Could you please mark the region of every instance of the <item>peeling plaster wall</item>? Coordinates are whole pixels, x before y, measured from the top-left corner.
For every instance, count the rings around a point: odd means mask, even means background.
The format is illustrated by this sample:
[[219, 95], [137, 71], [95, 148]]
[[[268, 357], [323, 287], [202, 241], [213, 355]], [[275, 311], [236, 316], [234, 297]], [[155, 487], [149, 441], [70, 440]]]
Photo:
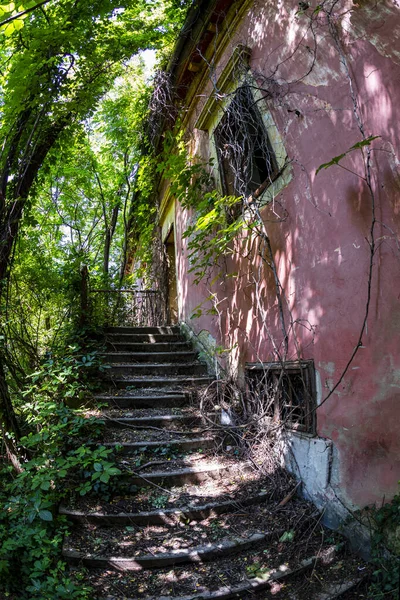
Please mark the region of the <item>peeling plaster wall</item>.
[[[342, 162], [348, 171], [334, 166], [315, 175], [318, 165], [345, 151], [361, 139], [349, 90], [349, 83], [326, 24], [322, 22], [314, 35], [304, 34], [306, 19], [295, 15], [299, 5], [295, 2], [254, 2], [213, 67], [212, 78], [215, 83], [238, 42], [252, 47], [251, 69], [268, 93], [267, 105], [283, 139], [293, 170], [291, 182], [263, 212], [277, 267], [294, 323], [293, 328], [303, 359], [313, 359], [320, 378], [321, 400], [338, 380], [358, 340], [366, 304], [369, 257], [368, 237], [371, 220], [371, 201], [364, 182], [350, 171], [362, 172], [363, 164], [359, 153], [352, 153]], [[373, 145], [373, 187], [376, 199], [377, 222], [371, 306], [361, 348], [337, 391], [317, 412], [318, 439], [301, 443], [296, 437], [290, 442], [301, 462], [300, 474], [306, 474], [311, 497], [322, 502], [324, 490], [351, 508], [389, 499], [397, 492], [400, 469], [400, 438], [398, 430], [400, 419], [400, 253], [399, 246], [400, 204], [399, 137], [400, 113], [400, 12], [396, 2], [387, 1], [341, 4], [348, 12], [341, 25], [341, 35], [351, 71], [356, 96], [367, 135], [381, 136]], [[250, 274], [259, 261], [255, 254], [247, 260], [228, 255], [220, 262], [221, 273], [239, 272], [240, 278], [222, 278], [212, 284], [194, 285], [187, 258], [187, 240], [180, 238], [193, 216], [176, 206], [177, 259], [180, 320], [189, 323], [193, 330], [231, 350], [226, 367], [240, 376], [246, 362], [274, 360], [266, 329], [253, 310], [256, 300]], [[213, 87], [210, 78], [199, 77], [193, 84], [198, 87], [187, 129], [192, 132], [197, 153], [208, 159], [208, 135], [192, 128]], [[278, 339], [280, 334], [272, 274], [265, 270], [260, 299], [267, 310], [267, 327]], [[220, 317], [205, 314], [191, 321], [194, 310], [201, 302], [206, 310], [210, 290], [218, 296]], [[310, 48], [317, 43], [317, 61], [311, 69]], [[290, 352], [297, 356], [293, 340]]]

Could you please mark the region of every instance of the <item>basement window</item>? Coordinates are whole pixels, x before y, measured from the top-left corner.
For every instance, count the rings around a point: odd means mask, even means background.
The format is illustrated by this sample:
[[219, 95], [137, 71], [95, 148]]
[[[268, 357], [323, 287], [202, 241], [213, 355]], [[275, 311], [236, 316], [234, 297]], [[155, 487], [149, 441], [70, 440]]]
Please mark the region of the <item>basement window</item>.
[[247, 363], [246, 368], [247, 389], [250, 397], [262, 398], [265, 416], [273, 422], [282, 424], [285, 428], [315, 435], [315, 411], [316, 405], [315, 374], [313, 361], [295, 361], [297, 362], [274, 363]]
[[228, 106], [214, 132], [214, 137], [217, 153], [222, 188], [225, 195], [240, 196], [258, 198], [269, 185], [275, 180], [279, 173], [276, 157], [251, 89], [247, 83], [238, 88], [232, 101]]

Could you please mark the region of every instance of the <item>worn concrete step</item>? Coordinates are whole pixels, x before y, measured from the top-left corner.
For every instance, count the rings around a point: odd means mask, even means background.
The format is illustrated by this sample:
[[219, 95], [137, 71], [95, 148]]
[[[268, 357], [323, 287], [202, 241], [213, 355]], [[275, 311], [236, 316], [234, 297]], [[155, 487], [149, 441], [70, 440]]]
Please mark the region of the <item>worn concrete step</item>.
[[[156, 466], [149, 470], [137, 471], [135, 456], [128, 455], [117, 458], [116, 463], [122, 472], [113, 479], [114, 488], [124, 493], [137, 492], [137, 488], [154, 487], [154, 484], [167, 488], [191, 484], [196, 485], [213, 481], [217, 485], [223, 482], [226, 477], [244, 477], [246, 472], [251, 470], [251, 463], [239, 461], [218, 461], [208, 458], [196, 461], [192, 459], [197, 453], [187, 455], [182, 459], [174, 459], [161, 466]], [[144, 454], [150, 458], [146, 450]]]
[[258, 504], [268, 502], [271, 496], [271, 492], [261, 492], [254, 495], [238, 499], [234, 498], [222, 501], [209, 502], [194, 506], [184, 506], [180, 508], [167, 508], [160, 510], [133, 512], [124, 512], [112, 513], [100, 510], [94, 511], [71, 509], [65, 506], [60, 507], [59, 513], [67, 517], [72, 522], [83, 524], [92, 524], [101, 527], [110, 527], [137, 524], [141, 526], [159, 524], [172, 524], [183, 520], [198, 521], [235, 511]]
[[[105, 419], [105, 425], [110, 428], [118, 428], [125, 427], [126, 425], [143, 427], [148, 426], [161, 428], [167, 430], [177, 428], [199, 427], [202, 423], [202, 419], [200, 414], [173, 414], [157, 415], [141, 416], [137, 417], [133, 416], [125, 416], [109, 415], [106, 413], [100, 417]], [[210, 419], [215, 415], [208, 415]]]
[[140, 334], [124, 333], [111, 333], [106, 335], [106, 342], [110, 344], [117, 343], [138, 343], [145, 344], [160, 343], [160, 342], [164, 343], [185, 342], [185, 337], [177, 333], [175, 334], [162, 334], [156, 333], [152, 334], [144, 333]]
[[[159, 574], [158, 580], [150, 579], [147, 588], [147, 595], [143, 595], [143, 584], [138, 584], [136, 571], [124, 573], [122, 591], [115, 597], [115, 588], [121, 589], [121, 576], [110, 573], [108, 578], [102, 575], [102, 571], [97, 571], [96, 577], [103, 579], [111, 589], [109, 595], [101, 594], [100, 600], [136, 600], [140, 597], [144, 600], [230, 600], [234, 598], [238, 600], [296, 600], [301, 597], [295, 591], [305, 588], [311, 588], [308, 573], [315, 570], [324, 561], [319, 554], [303, 558], [299, 557], [292, 566], [282, 562], [271, 568], [264, 566], [265, 561], [262, 552], [242, 552], [236, 557], [232, 555], [225, 560], [216, 560], [199, 570], [195, 563], [185, 569], [185, 576], [181, 579], [165, 567]], [[251, 567], [257, 573], [256, 564], [260, 565], [260, 577], [250, 576]], [[340, 597], [336, 595], [328, 596], [321, 596], [321, 600], [334, 600]], [[323, 566], [316, 579], [321, 580], [325, 574]], [[222, 571], [218, 573], [220, 563]], [[350, 596], [352, 600], [359, 596]], [[301, 598], [310, 597], [302, 594]]]
[[[272, 535], [268, 533], [255, 533], [248, 536], [227, 538], [218, 543], [209, 543], [189, 548], [180, 548], [166, 552], [162, 552], [151, 554], [144, 554], [136, 556], [102, 556], [100, 551], [89, 552], [75, 549], [68, 537], [65, 541], [62, 554], [69, 564], [77, 564], [97, 568], [108, 568], [120, 571], [140, 571], [144, 569], [151, 569], [180, 564], [191, 563], [207, 562], [226, 557], [241, 551], [244, 551], [258, 544], [265, 543]], [[116, 549], [115, 541], [112, 548]]]
[[134, 408], [138, 409], [143, 408], [148, 408], [153, 409], [170, 407], [168, 408], [181, 407], [188, 403], [188, 399], [185, 394], [179, 393], [162, 393], [158, 394], [134, 395], [135, 394], [118, 395], [106, 394], [94, 396], [96, 401], [120, 408]]
[[[64, 507], [63, 512], [71, 513], [73, 520], [84, 522], [86, 517], [91, 523], [91, 515], [95, 513], [93, 521], [99, 520], [99, 525], [119, 525], [130, 525], [124, 519], [133, 514], [138, 524], [144, 526], [150, 523], [172, 524], [179, 520], [178, 515], [182, 513], [192, 516], [192, 520], [200, 520], [221, 514], [242, 511], [248, 506], [262, 506], [266, 516], [270, 515], [275, 520], [274, 513], [280, 501], [284, 499], [293, 488], [292, 480], [283, 481], [283, 486], [277, 486], [275, 480], [260, 479], [256, 471], [250, 468], [249, 463], [233, 459], [223, 458], [220, 466], [225, 468], [218, 477], [213, 476], [198, 482], [185, 482], [180, 486], [173, 486], [170, 491], [162, 490], [155, 486], [148, 486], [133, 490], [132, 493], [120, 492], [117, 487], [110, 489], [107, 497], [91, 496], [71, 498], [68, 508]], [[208, 466], [216, 467], [215, 461], [207, 460], [204, 452], [190, 454], [183, 460], [170, 460], [167, 456], [144, 454], [122, 459], [118, 463], [121, 469], [131, 465], [134, 470], [141, 473], [145, 476], [148, 471], [160, 470], [160, 463], [177, 471], [179, 462], [187, 468], [191, 463], [192, 468]]]
[[[251, 464], [246, 462], [238, 462], [218, 461], [206, 459], [205, 460], [196, 462], [194, 466], [185, 466], [174, 469], [174, 461], [171, 461], [171, 470], [161, 468], [158, 470], [135, 472], [135, 467], [131, 468], [122, 461], [118, 461], [118, 465], [121, 469], [125, 468], [122, 474], [115, 480], [115, 484], [122, 489], [129, 489], [157, 485], [161, 484], [164, 487], [180, 486], [191, 483], [196, 484], [212, 480], [216, 482], [221, 481], [226, 477], [230, 476], [234, 477], [251, 469]], [[192, 457], [188, 456], [183, 461], [184, 465], [190, 465]]]
[[154, 450], [157, 451], [164, 449], [172, 448], [178, 451], [186, 451], [195, 450], [199, 448], [206, 449], [212, 448], [215, 444], [215, 440], [213, 438], [202, 436], [193, 437], [189, 436], [185, 437], [181, 436], [165, 441], [158, 440], [158, 441], [147, 440], [131, 442], [104, 442], [101, 444], [107, 448], [116, 449], [119, 455], [127, 455], [136, 453], [144, 448], [148, 451]]
[[107, 327], [105, 330], [105, 335], [112, 334], [173, 334], [180, 334], [180, 330], [179, 326], [175, 325], [176, 326], [144, 326], [140, 327], [122, 326]]
[[189, 376], [153, 377], [148, 376], [127, 378], [122, 379], [118, 378], [113, 378], [112, 381], [113, 386], [119, 389], [158, 389], [169, 388], [174, 391], [178, 388], [196, 387], [210, 385], [213, 381], [212, 377], [202, 376], [193, 377]]
[[175, 352], [171, 351], [166, 352], [112, 352], [104, 353], [101, 357], [106, 364], [121, 363], [127, 363], [131, 364], [138, 363], [152, 363], [154, 364], [159, 363], [163, 364], [168, 363], [194, 363], [197, 356], [197, 352], [184, 351], [186, 352], [178, 351]]
[[150, 375], [151, 376], [162, 376], [177, 375], [181, 376], [186, 375], [190, 376], [203, 375], [207, 375], [207, 367], [203, 364], [199, 362], [189, 363], [180, 363], [173, 362], [169, 363], [113, 363], [105, 372], [105, 377], [108, 378], [130, 377]]
[[118, 352], [138, 353], [142, 354], [146, 353], [182, 352], [188, 353], [193, 351], [192, 345], [188, 342], [184, 342], [180, 341], [176, 342], [155, 342], [151, 343], [131, 342], [121, 341], [123, 342], [112, 341], [107, 343], [113, 351]]

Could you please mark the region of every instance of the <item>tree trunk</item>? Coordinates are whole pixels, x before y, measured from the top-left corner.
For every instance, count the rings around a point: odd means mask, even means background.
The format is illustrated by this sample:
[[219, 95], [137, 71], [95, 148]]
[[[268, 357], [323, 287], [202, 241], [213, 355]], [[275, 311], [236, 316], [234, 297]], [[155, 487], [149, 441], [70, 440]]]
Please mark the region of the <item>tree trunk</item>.
[[120, 206], [118, 205], [113, 208], [112, 213], [111, 220], [110, 224], [105, 233], [104, 252], [103, 266], [104, 274], [108, 276], [109, 270], [109, 262], [111, 246], [112, 241], [115, 231], [117, 223]]
[[4, 365], [4, 358], [0, 353], [0, 418], [6, 430], [15, 434], [17, 440], [20, 438], [20, 431], [19, 427], [12, 404], [6, 379]]
[[[0, 203], [0, 301], [4, 298], [14, 244], [16, 240], [24, 207], [38, 172], [50, 150], [62, 131], [69, 122], [69, 115], [52, 126], [42, 138], [42, 143], [38, 144], [30, 158], [29, 162], [19, 178], [15, 181], [9, 177], [11, 163], [15, 160], [16, 151], [21, 135], [19, 128], [11, 145], [4, 169], [0, 177], [1, 184]], [[0, 355], [0, 419], [6, 431], [14, 434], [17, 440], [20, 436], [20, 431], [10, 396], [5, 371], [4, 357]]]

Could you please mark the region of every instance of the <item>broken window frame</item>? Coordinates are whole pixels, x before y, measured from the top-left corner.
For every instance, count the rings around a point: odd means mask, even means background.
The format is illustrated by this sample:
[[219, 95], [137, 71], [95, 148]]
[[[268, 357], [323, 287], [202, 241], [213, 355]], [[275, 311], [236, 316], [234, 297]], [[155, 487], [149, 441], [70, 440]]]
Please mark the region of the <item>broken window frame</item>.
[[276, 179], [280, 173], [277, 158], [250, 84], [246, 81], [237, 87], [233, 96], [213, 132], [213, 137], [218, 163], [221, 186], [225, 195], [259, 198], [263, 193]]
[[[229, 84], [222, 82], [219, 88], [222, 96], [218, 98], [210, 97], [198, 118], [195, 127], [202, 131], [206, 131], [209, 137], [209, 145], [210, 157], [213, 168], [213, 175], [220, 192], [224, 195], [224, 191], [219, 164], [218, 153], [214, 137], [214, 132], [218, 126], [237, 89], [245, 85], [249, 86], [262, 121], [265, 131], [267, 131], [270, 144], [276, 159], [278, 170], [276, 177], [266, 185], [260, 187], [254, 199], [260, 208], [273, 201], [292, 180], [292, 170], [283, 141], [274, 119], [269, 109], [267, 101], [249, 70], [242, 76], [233, 81], [235, 77], [231, 74], [229, 78]], [[228, 211], [235, 220], [243, 209], [243, 202], [239, 202]]]
[[[265, 401], [266, 416], [274, 423], [280, 424], [287, 429], [301, 433], [316, 435], [316, 391], [314, 362], [310, 360], [304, 360], [281, 363], [246, 363], [246, 381], [249, 394], [255, 393], [262, 396]], [[298, 397], [299, 393], [303, 395], [301, 403], [294, 401], [296, 392]], [[302, 390], [295, 392], [300, 377]]]

